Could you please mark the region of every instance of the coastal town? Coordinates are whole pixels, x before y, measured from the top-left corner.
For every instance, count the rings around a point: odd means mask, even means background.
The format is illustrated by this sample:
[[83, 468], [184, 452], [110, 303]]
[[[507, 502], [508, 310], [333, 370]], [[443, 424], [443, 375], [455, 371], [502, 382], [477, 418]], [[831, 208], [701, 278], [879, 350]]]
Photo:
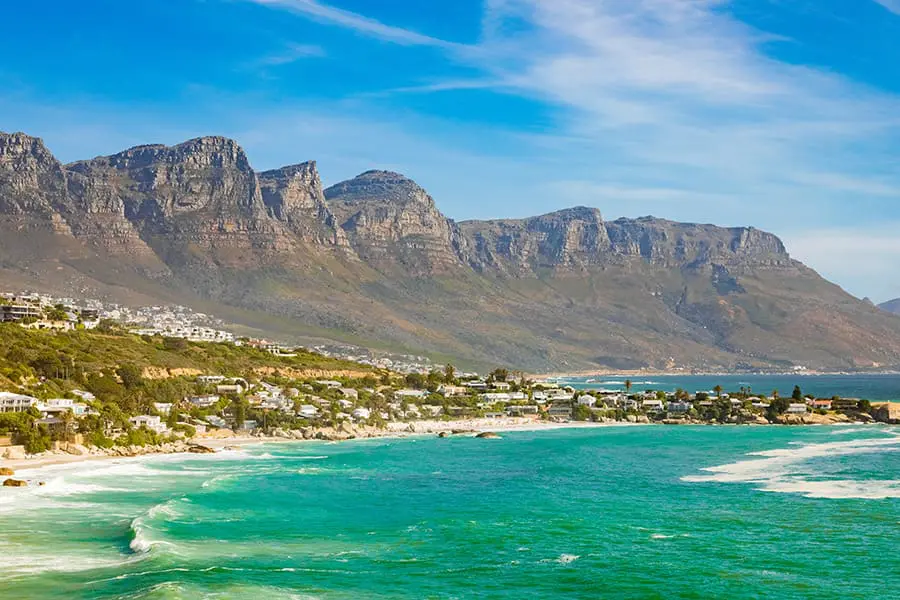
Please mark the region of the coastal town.
[[[7, 298], [0, 308], [0, 334], [10, 336], [0, 363], [0, 465], [49, 457], [128, 456], [152, 452], [203, 451], [211, 441], [245, 438], [345, 440], [354, 438], [423, 433], [446, 435], [474, 434], [516, 428], [598, 424], [808, 424], [897, 422], [897, 404], [873, 404], [865, 399], [809, 396], [796, 386], [790, 394], [757, 394], [749, 390], [635, 390], [628, 379], [617, 389], [567, 384], [552, 378], [532, 378], [500, 367], [486, 374], [462, 373], [451, 365], [404, 372], [359, 360], [338, 359], [309, 348], [279, 346], [228, 336], [225, 332], [199, 327], [188, 317], [174, 325], [158, 316], [151, 327], [127, 317], [115, 322], [106, 308], [68, 303], [63, 299], [19, 298]], [[118, 361], [111, 363], [92, 355], [105, 344]], [[199, 355], [215, 358], [205, 363], [180, 362]], [[80, 354], [67, 354], [75, 341], [83, 346]], [[168, 362], [152, 363], [162, 354]]]

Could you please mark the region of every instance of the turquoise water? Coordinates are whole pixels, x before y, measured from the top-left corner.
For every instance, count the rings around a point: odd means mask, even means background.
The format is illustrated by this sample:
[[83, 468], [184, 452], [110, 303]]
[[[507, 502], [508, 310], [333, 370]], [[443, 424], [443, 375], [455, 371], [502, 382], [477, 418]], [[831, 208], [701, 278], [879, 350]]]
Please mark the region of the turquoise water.
[[39, 474], [49, 485], [25, 490], [0, 489], [0, 598], [217, 598], [807, 598], [900, 598], [900, 454], [900, 428], [879, 426], [809, 427], [688, 427], [634, 426], [507, 433], [501, 439], [437, 438], [270, 444], [209, 456], [171, 456], [49, 468]]
[[741, 387], [750, 388], [754, 393], [769, 394], [776, 389], [783, 395], [789, 395], [797, 384], [804, 392], [821, 397], [831, 397], [835, 395], [851, 398], [862, 398], [874, 401], [900, 401], [900, 374], [860, 375], [678, 375], [626, 376], [598, 376], [561, 379], [560, 382], [584, 389], [593, 388], [624, 389], [624, 381], [631, 379], [634, 391], [654, 390], [675, 391], [678, 387], [692, 392], [712, 390], [716, 385], [720, 385], [727, 391], [739, 391]]

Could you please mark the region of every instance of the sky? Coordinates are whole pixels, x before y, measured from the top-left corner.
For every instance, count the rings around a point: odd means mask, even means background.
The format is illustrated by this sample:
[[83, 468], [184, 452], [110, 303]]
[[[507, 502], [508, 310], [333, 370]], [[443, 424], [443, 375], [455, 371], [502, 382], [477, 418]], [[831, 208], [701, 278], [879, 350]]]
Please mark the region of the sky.
[[455, 219], [525, 217], [576, 205], [597, 206], [607, 218], [647, 216], [731, 226], [751, 225], [780, 235], [791, 253], [855, 295], [880, 302], [900, 296], [900, 120], [900, 0], [138, 0], [34, 1], [4, 5], [4, 33], [0, 40], [0, 130], [37, 134], [63, 162], [107, 154], [141, 143], [175, 143], [204, 134], [235, 137], [259, 170], [316, 159], [326, 186], [374, 167], [404, 172], [428, 190], [444, 213]]

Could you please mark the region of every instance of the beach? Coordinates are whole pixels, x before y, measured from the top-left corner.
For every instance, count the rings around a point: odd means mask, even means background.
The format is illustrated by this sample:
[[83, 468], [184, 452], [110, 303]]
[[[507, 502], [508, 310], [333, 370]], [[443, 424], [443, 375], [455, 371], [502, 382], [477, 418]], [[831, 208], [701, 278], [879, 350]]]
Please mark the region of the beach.
[[[445, 421], [439, 420], [428, 420], [409, 422], [391, 422], [386, 429], [367, 429], [363, 438], [400, 438], [414, 435], [437, 434], [444, 432], [476, 433], [489, 432], [499, 433], [513, 431], [545, 431], [559, 429], [634, 426], [634, 423], [604, 423], [582, 422], [552, 423], [525, 418], [508, 417], [504, 418], [480, 418]], [[49, 466], [130, 458], [163, 454], [188, 453], [188, 448], [176, 451], [148, 447], [143, 451], [130, 456], [118, 454], [69, 454], [62, 451], [42, 454], [19, 459], [0, 459], [0, 468], [7, 468], [17, 472], [26, 469], [30, 471]], [[186, 446], [196, 445], [216, 450], [250, 444], [318, 441], [314, 439], [304, 439], [286, 435], [267, 436], [237, 435], [220, 432], [215, 434], [197, 436], [185, 441]], [[337, 441], [347, 441], [356, 437]]]

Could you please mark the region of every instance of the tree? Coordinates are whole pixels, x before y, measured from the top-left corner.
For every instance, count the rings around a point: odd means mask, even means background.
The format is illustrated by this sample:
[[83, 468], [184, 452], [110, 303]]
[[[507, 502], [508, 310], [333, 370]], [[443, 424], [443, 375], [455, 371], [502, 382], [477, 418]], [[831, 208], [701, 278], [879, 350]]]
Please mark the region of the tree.
[[779, 397], [779, 392], [776, 388], [772, 391], [772, 395], [771, 395], [773, 399], [778, 399]]
[[426, 384], [426, 378], [422, 374], [418, 373], [410, 373], [405, 376], [406, 384], [410, 387], [416, 389], [423, 389]]
[[803, 396], [802, 391], [799, 385], [795, 385], [793, 391], [792, 395], [792, 399], [799, 402], [803, 400]]
[[573, 411], [573, 419], [576, 421], [587, 421], [591, 419], [592, 414], [590, 409], [585, 405], [581, 404], [577, 404]]
[[453, 365], [448, 363], [444, 368], [444, 383], [451, 384], [455, 383], [456, 377], [456, 371]]
[[143, 382], [141, 369], [133, 364], [129, 363], [120, 366], [116, 372], [125, 388], [131, 390], [138, 388]]
[[723, 388], [722, 386], [717, 384], [714, 388], [714, 392], [715, 392], [717, 397], [721, 397], [721, 396], [723, 392]]
[[631, 380], [630, 379], [626, 379], [624, 383], [625, 390], [627, 395], [630, 395], [630, 393], [632, 386], [633, 385]]
[[508, 369], [502, 368], [498, 368], [489, 373], [489, 380], [499, 382], [506, 382], [509, 376], [509, 372]]
[[790, 405], [790, 401], [785, 398], [775, 398], [770, 403], [770, 405], [767, 410], [767, 417], [770, 421], [774, 421], [777, 416], [785, 413], [788, 409]]
[[245, 407], [243, 401], [239, 399], [235, 399], [232, 403], [232, 410], [236, 429], [239, 429], [243, 427], [245, 421], [246, 413]]
[[871, 401], [864, 399], [858, 401], [858, 408], [861, 412], [870, 413], [872, 408]]

